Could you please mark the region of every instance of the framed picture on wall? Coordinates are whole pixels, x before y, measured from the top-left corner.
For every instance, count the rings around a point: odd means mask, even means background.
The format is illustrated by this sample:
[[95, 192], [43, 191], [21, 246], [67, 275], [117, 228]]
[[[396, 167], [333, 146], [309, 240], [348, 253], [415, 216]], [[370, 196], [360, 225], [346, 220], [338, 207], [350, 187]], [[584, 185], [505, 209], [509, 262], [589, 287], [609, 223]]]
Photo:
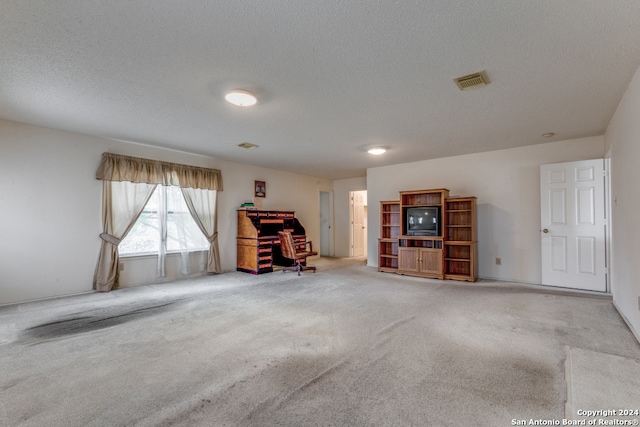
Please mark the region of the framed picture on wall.
[[265, 181], [255, 181], [255, 197], [266, 197], [266, 185]]

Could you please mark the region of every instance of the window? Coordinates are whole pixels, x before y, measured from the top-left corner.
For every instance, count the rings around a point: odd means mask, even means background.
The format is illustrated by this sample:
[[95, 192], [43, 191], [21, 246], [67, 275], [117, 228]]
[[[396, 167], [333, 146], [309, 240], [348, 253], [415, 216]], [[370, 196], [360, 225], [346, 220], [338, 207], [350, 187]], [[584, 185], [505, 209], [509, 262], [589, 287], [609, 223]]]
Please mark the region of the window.
[[179, 187], [158, 185], [149, 200], [140, 216], [129, 233], [122, 241], [118, 247], [119, 254], [123, 257], [159, 253], [163, 244], [166, 252], [175, 252], [209, 250], [209, 243], [193, 219], [188, 209], [181, 191]]
[[[221, 273], [217, 227], [217, 192], [222, 190], [221, 170], [191, 166], [104, 152], [96, 174], [97, 179], [103, 180], [103, 229], [100, 235], [101, 243], [94, 281], [95, 290], [107, 292], [117, 286], [120, 250], [130, 255], [157, 254], [159, 276], [164, 278], [167, 248], [180, 247], [181, 273], [189, 275], [191, 251], [198, 251], [196, 258], [205, 258], [196, 262], [202, 270], [211, 273]], [[181, 187], [180, 193], [188, 195], [186, 200], [195, 217], [196, 228], [190, 220], [181, 198], [175, 203], [168, 201], [176, 195], [177, 188], [157, 188], [158, 185]], [[150, 203], [136, 228], [120, 249], [121, 241], [135, 225], [145, 205], [156, 191], [157, 201]], [[212, 244], [207, 244], [195, 230], [197, 227]]]

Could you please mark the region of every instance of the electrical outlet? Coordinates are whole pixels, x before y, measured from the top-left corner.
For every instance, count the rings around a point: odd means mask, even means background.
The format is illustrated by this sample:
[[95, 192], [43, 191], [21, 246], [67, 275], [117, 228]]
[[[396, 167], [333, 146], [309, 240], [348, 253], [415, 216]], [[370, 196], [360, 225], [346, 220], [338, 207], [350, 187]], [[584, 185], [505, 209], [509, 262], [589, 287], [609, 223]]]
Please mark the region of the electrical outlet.
[[496, 265], [501, 265], [501, 258], [496, 258], [496, 259], [495, 261]]
[[125, 267], [124, 268], [124, 264], [125, 263], [121, 262], [119, 264], [119, 271], [124, 271]]

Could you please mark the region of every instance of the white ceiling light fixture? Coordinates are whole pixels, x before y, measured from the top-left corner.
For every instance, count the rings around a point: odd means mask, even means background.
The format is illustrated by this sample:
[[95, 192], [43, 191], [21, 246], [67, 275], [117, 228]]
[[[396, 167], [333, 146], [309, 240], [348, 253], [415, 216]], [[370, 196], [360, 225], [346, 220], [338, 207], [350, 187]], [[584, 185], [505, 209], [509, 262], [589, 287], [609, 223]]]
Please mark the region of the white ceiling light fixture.
[[247, 107], [256, 104], [257, 98], [251, 93], [247, 91], [243, 90], [233, 90], [226, 95], [225, 98], [227, 101], [235, 105], [243, 107]]
[[254, 149], [258, 147], [258, 145], [247, 142], [243, 142], [239, 144], [238, 143], [238, 147], [240, 147], [246, 149]]
[[369, 155], [370, 154], [375, 155], [381, 155], [385, 153], [386, 151], [386, 149], [382, 147], [374, 147], [368, 150]]

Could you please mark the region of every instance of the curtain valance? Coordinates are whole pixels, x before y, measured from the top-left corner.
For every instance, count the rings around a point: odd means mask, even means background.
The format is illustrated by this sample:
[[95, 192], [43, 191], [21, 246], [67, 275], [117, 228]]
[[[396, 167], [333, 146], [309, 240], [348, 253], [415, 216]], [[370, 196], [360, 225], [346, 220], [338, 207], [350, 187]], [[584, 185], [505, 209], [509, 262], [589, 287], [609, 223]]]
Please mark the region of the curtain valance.
[[96, 179], [108, 181], [126, 181], [130, 182], [179, 186], [183, 188], [193, 188], [211, 190], [223, 190], [222, 179], [220, 170], [192, 166], [133, 157], [109, 153], [103, 153], [101, 162], [96, 173]]

